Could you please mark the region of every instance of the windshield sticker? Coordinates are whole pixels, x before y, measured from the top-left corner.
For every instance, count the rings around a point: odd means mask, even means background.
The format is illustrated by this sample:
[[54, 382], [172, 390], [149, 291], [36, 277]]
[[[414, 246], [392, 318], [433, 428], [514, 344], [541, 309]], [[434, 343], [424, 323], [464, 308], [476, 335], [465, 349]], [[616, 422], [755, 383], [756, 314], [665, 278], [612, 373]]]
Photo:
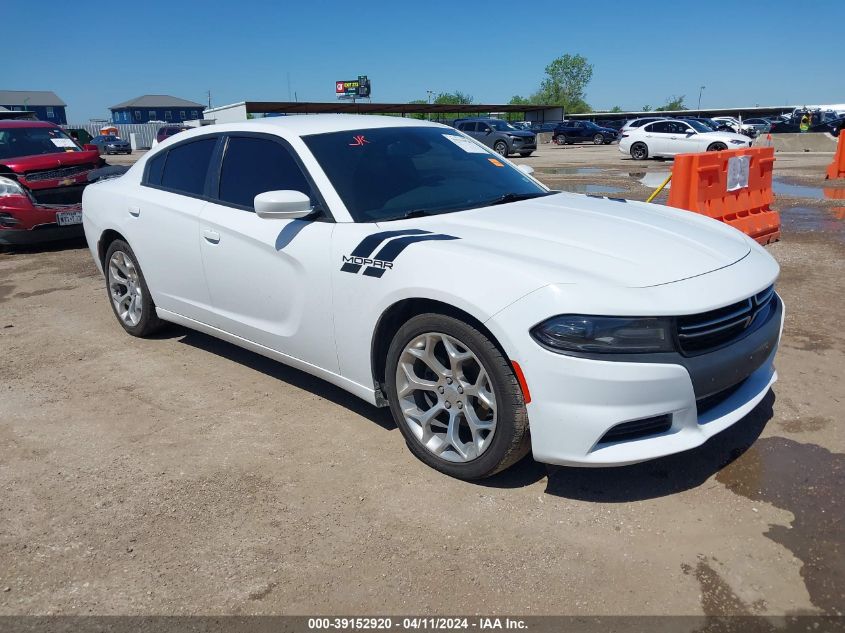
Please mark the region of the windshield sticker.
[[488, 161], [492, 164], [497, 167], [504, 167], [504, 164], [495, 158], [488, 158]]
[[76, 146], [71, 139], [67, 138], [50, 138], [51, 142], [57, 147], [65, 147], [72, 148]]
[[470, 140], [463, 137], [449, 134], [443, 134], [444, 137], [468, 153], [483, 154], [488, 154], [487, 150]]
[[350, 146], [362, 146], [371, 143], [365, 137], [364, 135], [357, 135], [353, 137], [353, 142], [348, 144]]

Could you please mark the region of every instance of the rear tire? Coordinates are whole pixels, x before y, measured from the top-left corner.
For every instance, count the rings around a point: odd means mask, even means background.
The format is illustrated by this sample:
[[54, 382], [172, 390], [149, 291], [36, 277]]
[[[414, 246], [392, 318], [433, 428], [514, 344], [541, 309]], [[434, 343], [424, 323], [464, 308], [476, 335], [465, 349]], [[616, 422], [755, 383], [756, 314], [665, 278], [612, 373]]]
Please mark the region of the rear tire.
[[642, 142], [635, 142], [630, 149], [630, 153], [631, 157], [635, 160], [645, 160], [648, 158], [649, 154], [648, 148], [646, 144]]
[[524, 158], [524, 157], [528, 157], [532, 155], [533, 151], [528, 151], [530, 152], [520, 152], [520, 156]]
[[707, 150], [708, 152], [713, 151], [723, 151], [727, 149], [727, 145], [721, 142], [715, 142], [708, 146]]
[[594, 145], [600, 145], [604, 144], [605, 140], [605, 138], [601, 133], [597, 133], [593, 138], [593, 141]]
[[401, 327], [394, 337], [387, 354], [386, 387], [392, 414], [411, 452], [427, 465], [447, 475], [466, 480], [485, 478], [503, 470], [520, 460], [530, 449], [527, 413], [521, 389], [509, 361], [487, 336], [474, 327], [458, 319], [440, 314], [429, 313], [413, 317]]
[[107, 250], [104, 262], [104, 270], [106, 277], [109, 302], [115, 315], [123, 329], [132, 336], [145, 337], [154, 333], [162, 327], [163, 323], [157, 316], [154, 303], [136, 257], [130, 246], [124, 241], [119, 239], [112, 242]]

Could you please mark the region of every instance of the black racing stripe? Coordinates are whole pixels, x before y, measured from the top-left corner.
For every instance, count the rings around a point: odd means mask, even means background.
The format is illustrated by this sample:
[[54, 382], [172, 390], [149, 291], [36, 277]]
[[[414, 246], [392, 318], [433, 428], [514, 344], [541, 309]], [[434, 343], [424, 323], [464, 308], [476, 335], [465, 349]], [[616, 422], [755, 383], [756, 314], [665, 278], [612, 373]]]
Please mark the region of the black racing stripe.
[[[417, 229], [407, 229], [405, 230], [387, 231], [373, 234], [364, 238], [352, 252], [350, 256], [363, 257], [369, 257], [379, 244], [388, 239], [399, 236], [420, 235], [430, 234], [431, 232]], [[347, 263], [342, 266], [341, 271], [356, 274], [360, 271], [361, 265]]]
[[[398, 238], [387, 243], [373, 258], [381, 261], [392, 262], [406, 248], [413, 243], [427, 241], [444, 241], [461, 239], [456, 237], [442, 234], [428, 234], [419, 236]], [[386, 269], [369, 266], [364, 271], [363, 275], [379, 278], [383, 275]]]
[[408, 229], [406, 230], [400, 230], [381, 232], [370, 235], [363, 239], [359, 245], [352, 251], [351, 256], [368, 257], [382, 241], [398, 236], [417, 235], [429, 234], [431, 232], [417, 229]]
[[452, 236], [440, 234], [428, 234], [414, 237], [408, 237], [398, 238], [389, 242], [383, 246], [373, 258], [378, 260], [391, 262], [408, 246], [417, 242], [428, 241], [455, 240], [460, 238]]

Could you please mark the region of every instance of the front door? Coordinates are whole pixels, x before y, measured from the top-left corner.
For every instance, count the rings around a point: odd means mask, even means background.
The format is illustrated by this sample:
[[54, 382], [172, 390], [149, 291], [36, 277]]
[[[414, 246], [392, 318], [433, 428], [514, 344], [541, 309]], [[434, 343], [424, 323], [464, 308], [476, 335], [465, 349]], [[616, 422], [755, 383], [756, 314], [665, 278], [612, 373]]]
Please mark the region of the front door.
[[294, 190], [305, 193], [315, 200], [314, 192], [287, 145], [279, 137], [249, 134], [228, 136], [222, 162], [215, 202], [208, 202], [200, 217], [200, 246], [214, 313], [211, 325], [245, 339], [332, 372], [337, 372], [337, 358], [334, 342], [329, 261], [334, 222], [316, 220], [267, 219], [256, 216], [253, 206], [254, 197], [263, 191]]

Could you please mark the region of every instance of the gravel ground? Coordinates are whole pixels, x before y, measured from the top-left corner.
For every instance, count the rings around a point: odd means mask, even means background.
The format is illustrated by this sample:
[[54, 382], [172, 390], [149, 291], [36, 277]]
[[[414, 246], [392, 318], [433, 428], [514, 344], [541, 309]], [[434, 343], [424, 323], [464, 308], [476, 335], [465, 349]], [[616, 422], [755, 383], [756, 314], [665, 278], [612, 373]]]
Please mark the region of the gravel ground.
[[[839, 613], [845, 602], [842, 485], [845, 479], [845, 436], [842, 431], [845, 360], [842, 215], [834, 199], [778, 198], [784, 219], [783, 241], [768, 247], [783, 267], [780, 289], [788, 310], [778, 365], [781, 381], [749, 417], [695, 451], [637, 466], [601, 470], [545, 467], [528, 459], [491, 480], [473, 484], [445, 478], [412, 458], [386, 410], [376, 410], [333, 386], [207, 336], [174, 327], [149, 341], [125, 336], [109, 310], [103, 282], [81, 242], [0, 254], [0, 614], [279, 614], [283, 613], [756, 614]], [[545, 147], [526, 160], [548, 184], [644, 199], [652, 189], [639, 180], [660, 177], [671, 162], [634, 163], [612, 147]], [[777, 177], [811, 187], [833, 186], [820, 179], [830, 155], [778, 155]]]

